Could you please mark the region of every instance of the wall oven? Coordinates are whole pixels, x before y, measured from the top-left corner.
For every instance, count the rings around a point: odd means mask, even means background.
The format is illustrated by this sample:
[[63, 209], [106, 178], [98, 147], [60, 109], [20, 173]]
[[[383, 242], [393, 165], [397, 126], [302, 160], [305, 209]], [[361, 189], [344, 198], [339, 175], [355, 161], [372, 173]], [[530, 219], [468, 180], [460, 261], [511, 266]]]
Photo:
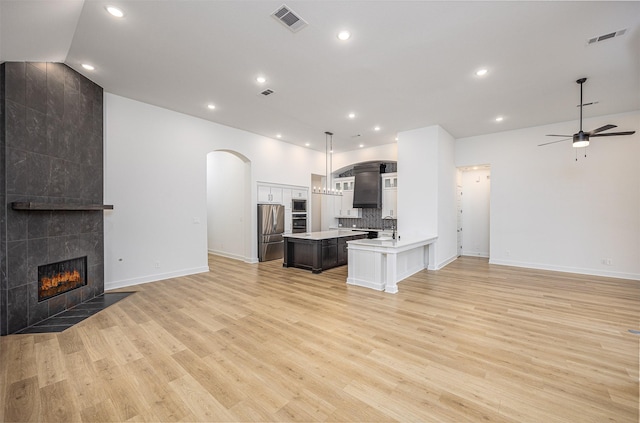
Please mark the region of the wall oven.
[[303, 233], [307, 232], [307, 217], [306, 213], [294, 213], [292, 216], [292, 233]]

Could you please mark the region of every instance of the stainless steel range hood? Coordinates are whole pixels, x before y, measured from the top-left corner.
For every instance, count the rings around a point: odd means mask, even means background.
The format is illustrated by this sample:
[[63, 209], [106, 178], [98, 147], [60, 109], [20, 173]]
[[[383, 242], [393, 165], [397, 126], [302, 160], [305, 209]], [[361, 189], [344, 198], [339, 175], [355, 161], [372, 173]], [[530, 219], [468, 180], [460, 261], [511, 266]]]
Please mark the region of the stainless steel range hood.
[[354, 167], [354, 174], [355, 178], [354, 187], [354, 193], [353, 208], [381, 208], [381, 166], [379, 162], [374, 164], [368, 164], [358, 165]]

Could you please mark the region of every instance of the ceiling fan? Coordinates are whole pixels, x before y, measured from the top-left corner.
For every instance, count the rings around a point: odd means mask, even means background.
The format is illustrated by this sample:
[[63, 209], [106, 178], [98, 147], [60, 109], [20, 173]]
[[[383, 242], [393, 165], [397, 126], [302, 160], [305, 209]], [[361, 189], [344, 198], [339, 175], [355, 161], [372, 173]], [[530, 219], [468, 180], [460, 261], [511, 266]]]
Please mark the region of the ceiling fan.
[[583, 93], [582, 87], [588, 78], [581, 78], [576, 81], [580, 86], [580, 125], [579, 132], [572, 135], [564, 135], [550, 134], [546, 136], [560, 137], [564, 137], [565, 139], [539, 144], [539, 146], [547, 145], [564, 141], [571, 139], [573, 140], [573, 147], [584, 147], [588, 146], [590, 137], [616, 136], [631, 135], [635, 133], [635, 131], [627, 131], [619, 132], [603, 133], [601, 132], [618, 127], [615, 125], [608, 124], [588, 132], [583, 131], [582, 126]]

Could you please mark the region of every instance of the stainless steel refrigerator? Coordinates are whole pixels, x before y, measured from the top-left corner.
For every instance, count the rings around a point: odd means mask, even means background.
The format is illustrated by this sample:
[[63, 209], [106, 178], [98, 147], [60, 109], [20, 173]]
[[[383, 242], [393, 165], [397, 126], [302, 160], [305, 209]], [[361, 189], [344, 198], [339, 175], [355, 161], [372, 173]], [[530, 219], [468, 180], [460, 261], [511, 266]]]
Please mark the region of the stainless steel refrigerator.
[[284, 252], [284, 241], [283, 237], [284, 229], [284, 219], [285, 211], [283, 205], [263, 204], [258, 204], [258, 258], [260, 262], [265, 261], [279, 259], [283, 258]]

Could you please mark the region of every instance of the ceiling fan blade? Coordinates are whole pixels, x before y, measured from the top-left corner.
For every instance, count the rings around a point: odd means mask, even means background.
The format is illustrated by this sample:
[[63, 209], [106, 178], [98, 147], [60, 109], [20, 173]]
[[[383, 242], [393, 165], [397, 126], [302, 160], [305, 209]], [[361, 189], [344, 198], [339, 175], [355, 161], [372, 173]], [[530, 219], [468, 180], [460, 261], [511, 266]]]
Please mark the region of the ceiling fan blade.
[[617, 132], [613, 133], [597, 134], [591, 135], [591, 137], [595, 137], [612, 136], [631, 135], [635, 133], [637, 131], [626, 131], [624, 132]]
[[615, 125], [608, 124], [589, 132], [589, 135], [592, 135], [601, 132], [618, 127]]
[[537, 145], [539, 146], [543, 146], [547, 145], [561, 142], [566, 141], [572, 139], [572, 136], [571, 138], [567, 138], [560, 140], [553, 141]]
[[548, 136], [563, 137], [573, 137], [573, 135], [564, 135], [550, 134], [545, 135]]

